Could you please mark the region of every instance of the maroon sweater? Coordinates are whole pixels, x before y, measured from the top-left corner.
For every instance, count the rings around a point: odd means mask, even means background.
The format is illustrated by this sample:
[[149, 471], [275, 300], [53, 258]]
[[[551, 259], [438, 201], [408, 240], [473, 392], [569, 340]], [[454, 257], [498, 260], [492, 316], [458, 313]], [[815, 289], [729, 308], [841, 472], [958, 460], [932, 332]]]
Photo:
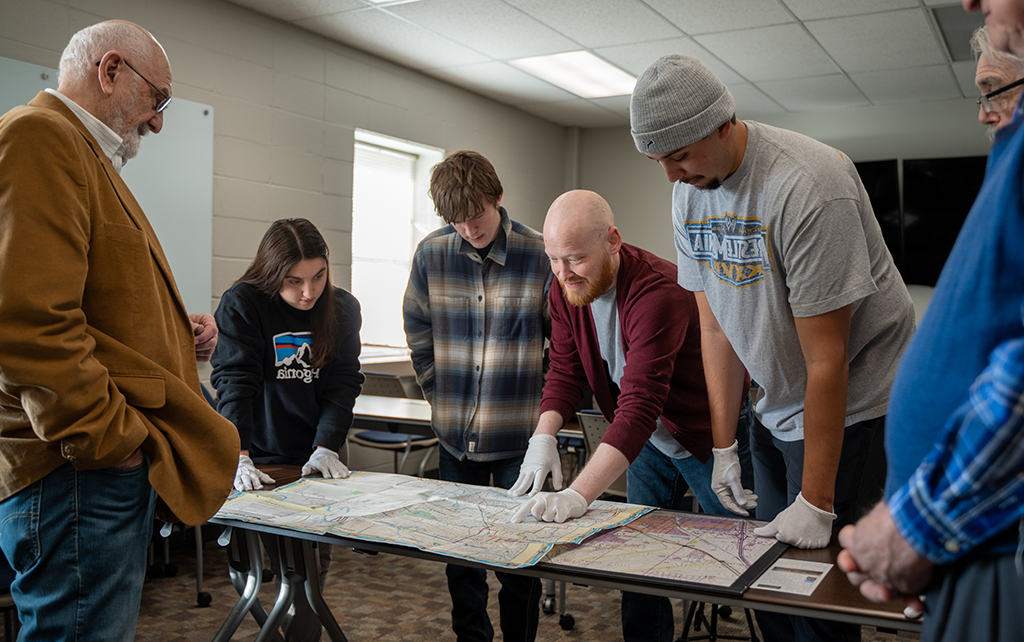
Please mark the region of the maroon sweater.
[[541, 412], [555, 410], [567, 421], [572, 418], [583, 394], [584, 383], [589, 383], [600, 408], [610, 425], [602, 441], [616, 448], [632, 462], [654, 431], [659, 417], [672, 436], [702, 463], [709, 459], [713, 445], [706, 384], [700, 348], [699, 314], [694, 295], [677, 284], [676, 265], [638, 247], [622, 244], [616, 286], [616, 301], [626, 362], [619, 390], [611, 379], [601, 354], [590, 306], [576, 307], [566, 301], [560, 287], [551, 287], [549, 300], [552, 324], [550, 363], [540, 408]]

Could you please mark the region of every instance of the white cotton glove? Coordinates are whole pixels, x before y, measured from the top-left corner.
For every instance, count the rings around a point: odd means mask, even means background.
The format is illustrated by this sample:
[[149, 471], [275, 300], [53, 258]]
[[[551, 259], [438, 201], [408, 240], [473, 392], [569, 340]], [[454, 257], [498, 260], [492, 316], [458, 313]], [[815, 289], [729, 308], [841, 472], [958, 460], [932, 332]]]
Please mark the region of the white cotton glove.
[[311, 455], [309, 461], [302, 466], [301, 473], [302, 476], [309, 476], [315, 471], [320, 472], [324, 479], [347, 478], [350, 474], [349, 469], [340, 460], [337, 453], [327, 448], [317, 448]]
[[562, 488], [562, 471], [557, 439], [553, 435], [539, 434], [530, 438], [529, 445], [516, 482], [508, 491], [509, 496], [518, 497], [528, 493], [532, 496], [540, 491], [548, 474], [552, 476], [553, 487], [557, 490]]
[[754, 529], [756, 535], [764, 537], [772, 537], [801, 549], [818, 549], [826, 547], [830, 541], [833, 521], [838, 515], [823, 510], [809, 503], [800, 493], [792, 504], [780, 513], [767, 525]]
[[562, 523], [568, 519], [581, 517], [587, 511], [588, 503], [582, 495], [571, 488], [568, 488], [557, 493], [541, 492], [528, 499], [516, 510], [511, 519], [511, 523], [520, 523], [529, 513], [541, 521]]
[[249, 491], [263, 489], [263, 483], [275, 483], [275, 480], [265, 473], [257, 469], [250, 458], [246, 455], [240, 454], [234, 482], [234, 488], [240, 491]]
[[756, 507], [757, 496], [751, 491], [742, 488], [741, 477], [741, 468], [738, 456], [738, 442], [734, 441], [731, 446], [723, 449], [713, 448], [714, 461], [711, 486], [724, 508], [736, 514], [748, 516], [748, 509]]

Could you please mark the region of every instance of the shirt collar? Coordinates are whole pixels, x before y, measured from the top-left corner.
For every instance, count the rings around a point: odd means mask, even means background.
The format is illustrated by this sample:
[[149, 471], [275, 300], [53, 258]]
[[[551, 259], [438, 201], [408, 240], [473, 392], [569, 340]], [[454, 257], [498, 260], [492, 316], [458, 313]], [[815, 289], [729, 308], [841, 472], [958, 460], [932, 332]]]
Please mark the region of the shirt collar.
[[[505, 209], [499, 206], [499, 211], [502, 218], [498, 233], [486, 258], [492, 260], [498, 264], [504, 266], [505, 264], [507, 249], [507, 239], [512, 227], [512, 223]], [[476, 249], [466, 239], [461, 239], [459, 254], [467, 254], [476, 261], [481, 262]]]
[[105, 155], [109, 160], [119, 174], [125, 162], [123, 156], [124, 148], [123, 139], [104, 123], [72, 100], [54, 89], [46, 88], [45, 91], [61, 100], [79, 119], [89, 132], [96, 140]]

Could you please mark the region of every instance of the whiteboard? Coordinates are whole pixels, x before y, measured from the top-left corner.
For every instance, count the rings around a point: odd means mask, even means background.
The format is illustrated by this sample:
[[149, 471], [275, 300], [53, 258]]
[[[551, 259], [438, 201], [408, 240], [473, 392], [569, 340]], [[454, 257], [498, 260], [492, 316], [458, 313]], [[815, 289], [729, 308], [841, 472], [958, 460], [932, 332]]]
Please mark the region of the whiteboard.
[[[214, 112], [211, 106], [176, 98], [164, 113], [164, 126], [160, 135], [151, 134], [144, 138], [138, 156], [124, 166], [122, 176], [143, 208], [159, 238], [188, 311], [192, 313], [211, 311], [212, 268], [212, 222], [213, 132]], [[47, 87], [57, 89], [57, 70], [0, 57], [0, 115], [16, 106], [25, 104]]]

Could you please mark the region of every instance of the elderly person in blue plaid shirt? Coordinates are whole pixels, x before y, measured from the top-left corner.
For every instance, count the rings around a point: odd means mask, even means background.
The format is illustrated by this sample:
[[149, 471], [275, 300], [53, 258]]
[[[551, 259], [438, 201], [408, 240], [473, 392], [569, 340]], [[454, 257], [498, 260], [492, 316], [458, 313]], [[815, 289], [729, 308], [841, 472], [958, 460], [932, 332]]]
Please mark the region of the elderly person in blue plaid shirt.
[[[431, 425], [439, 440], [439, 473], [442, 480], [510, 488], [517, 478], [539, 411], [544, 372], [544, 342], [550, 335], [548, 296], [552, 275], [541, 234], [511, 219], [500, 203], [504, 191], [492, 164], [476, 151], [456, 151], [432, 169], [429, 192], [438, 214], [448, 225], [428, 235], [417, 248], [403, 305], [405, 331], [417, 380], [432, 408]], [[488, 591], [485, 570], [450, 564], [446, 569], [452, 602], [453, 629], [459, 642], [490, 642], [494, 632], [486, 611]], [[539, 615], [540, 581], [534, 578], [497, 572], [503, 639], [530, 642], [535, 639]]]
[[[892, 391], [886, 428], [889, 460], [886, 500], [855, 525], [841, 530], [839, 565], [868, 598], [881, 601], [902, 596], [912, 610], [925, 612], [921, 640], [1024, 641], [1020, 620], [1024, 605], [1024, 315], [1024, 184], [1024, 125], [1019, 104], [1010, 123], [996, 131], [983, 185], [944, 268], [928, 310], [903, 357]], [[1024, 55], [1024, 0], [962, 0], [968, 11], [983, 8], [991, 41], [999, 49]]]

